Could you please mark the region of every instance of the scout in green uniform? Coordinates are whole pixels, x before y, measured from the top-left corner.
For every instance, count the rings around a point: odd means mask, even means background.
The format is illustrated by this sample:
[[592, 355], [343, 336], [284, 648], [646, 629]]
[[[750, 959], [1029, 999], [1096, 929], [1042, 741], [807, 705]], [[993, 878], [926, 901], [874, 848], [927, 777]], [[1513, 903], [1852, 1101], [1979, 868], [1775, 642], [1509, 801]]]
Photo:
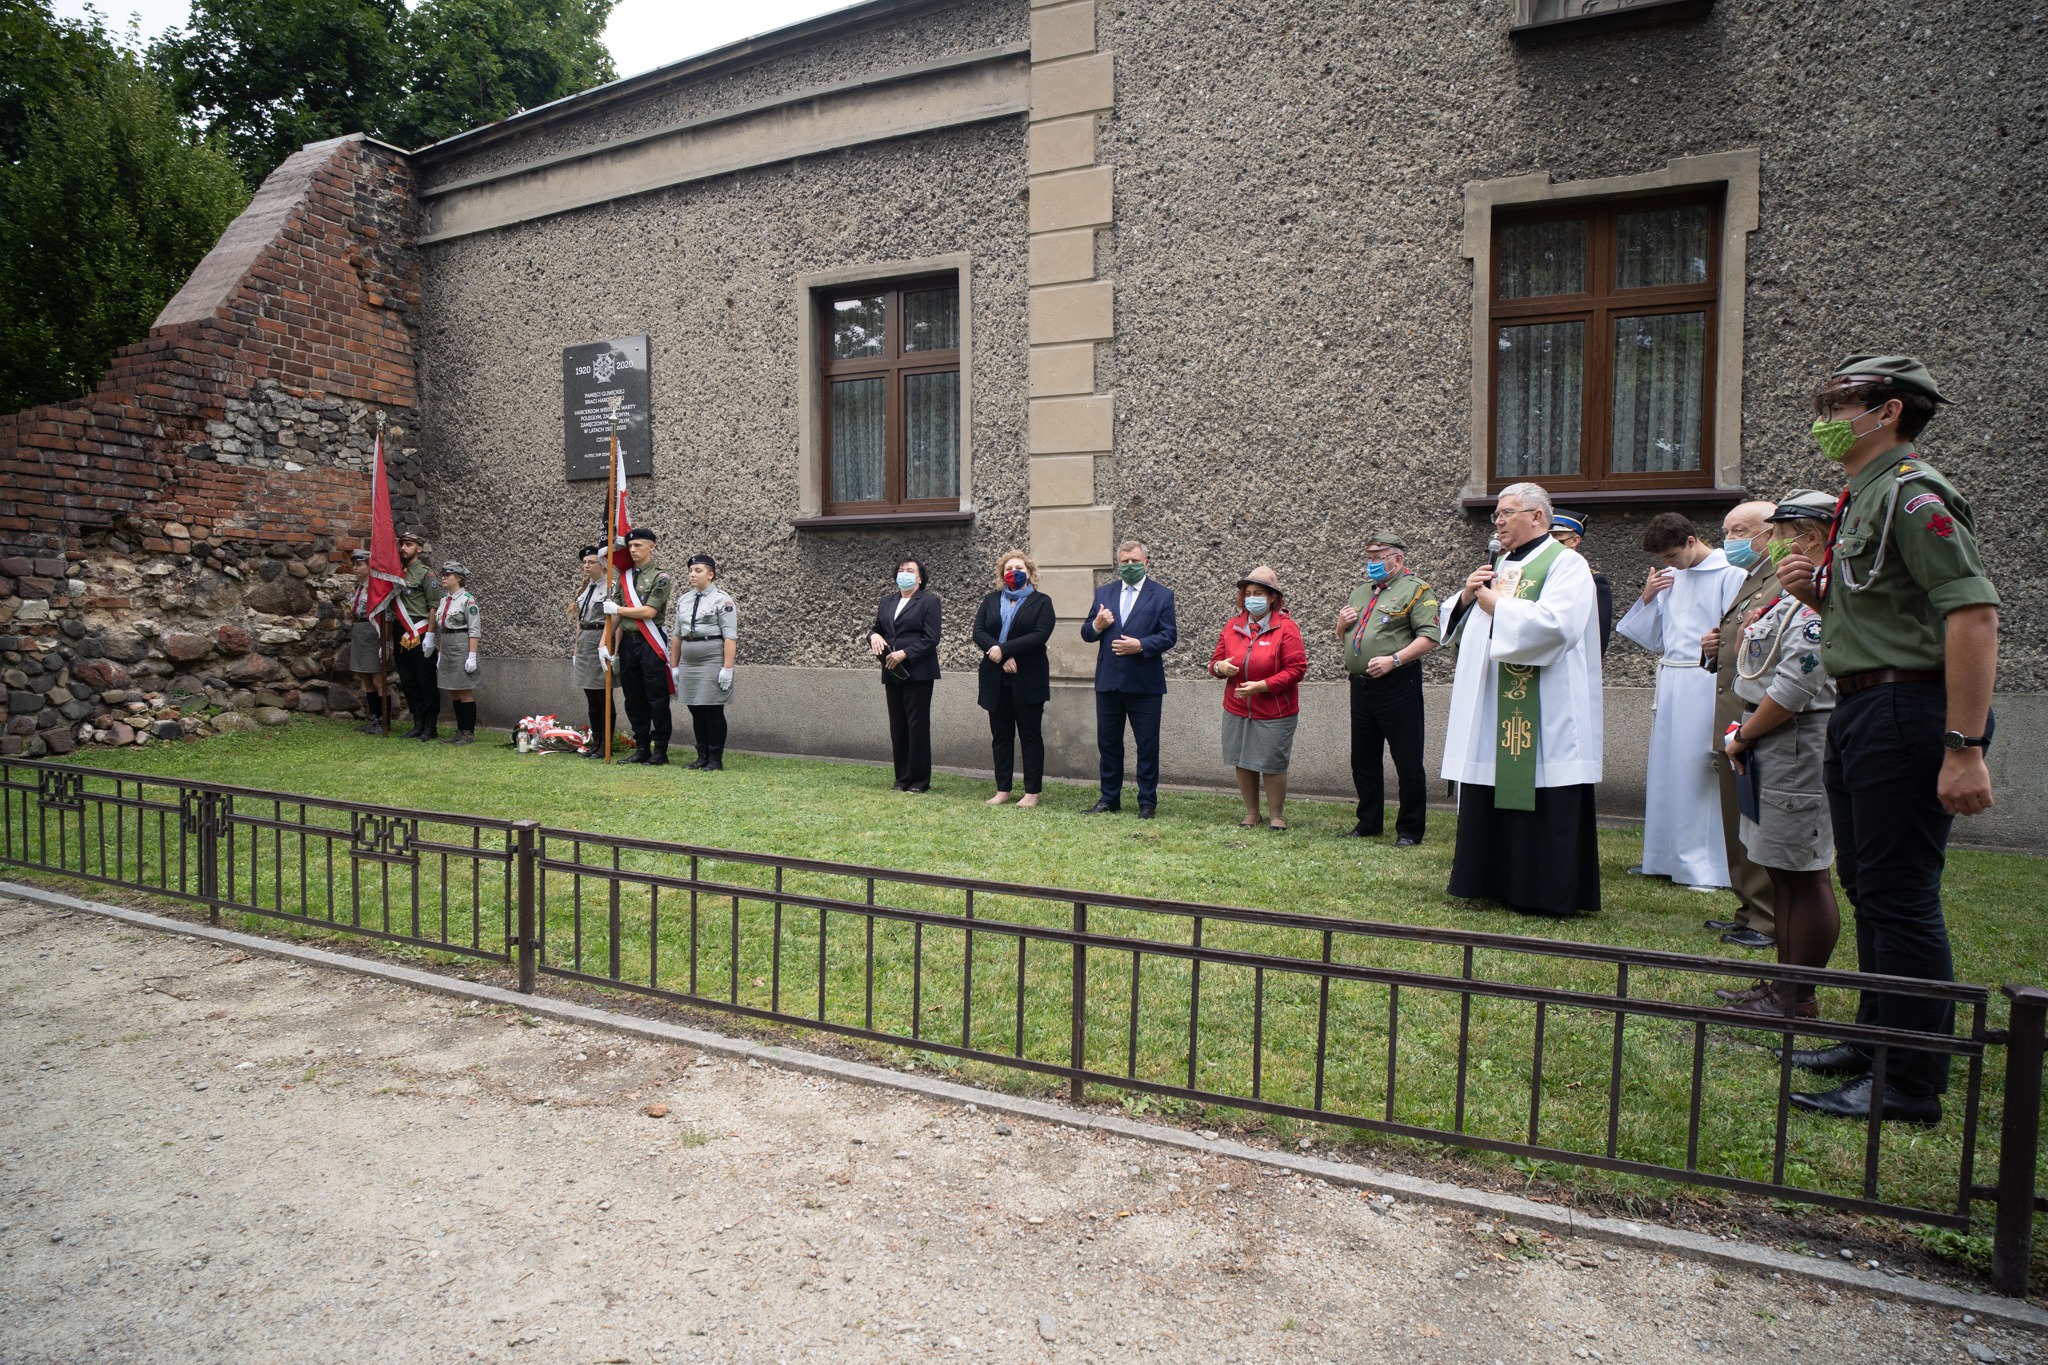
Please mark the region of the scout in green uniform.
[[435, 646], [432, 619], [439, 596], [430, 568], [423, 555], [424, 537], [420, 530], [410, 527], [399, 536], [398, 547], [404, 570], [404, 582], [395, 596], [396, 659], [400, 685], [414, 722], [408, 738], [425, 741], [436, 738], [440, 696], [432, 660]]
[[1379, 837], [1384, 825], [1382, 747], [1391, 752], [1398, 779], [1399, 803], [1395, 827], [1397, 848], [1417, 845], [1425, 832], [1427, 781], [1423, 758], [1424, 712], [1420, 659], [1441, 642], [1435, 589], [1406, 570], [1406, 541], [1393, 531], [1380, 530], [1366, 548], [1367, 581], [1357, 587], [1337, 617], [1335, 629], [1350, 678], [1351, 768], [1357, 797], [1356, 824], [1344, 837]]
[[674, 657], [664, 624], [668, 619], [673, 589], [669, 575], [656, 564], [657, 535], [648, 528], [634, 528], [626, 538], [634, 566], [620, 573], [613, 597], [602, 607], [609, 620], [600, 656], [613, 661], [636, 746], [629, 763], [666, 765], [672, 729], [671, 699], [675, 690]]
[[[1821, 661], [1840, 695], [1828, 727], [1824, 773], [1837, 849], [1837, 874], [1854, 907], [1860, 971], [1952, 981], [1951, 951], [1939, 893], [1945, 852], [1954, 816], [1980, 813], [1993, 803], [1984, 755], [1992, 730], [1990, 703], [1996, 668], [1999, 595], [1982, 570], [1969, 504], [1911, 445], [1945, 398], [1924, 366], [1913, 357], [1856, 355], [1844, 362], [1814, 396], [1814, 435], [1826, 457], [1841, 463], [1848, 478], [1819, 561], [1795, 552], [1780, 560], [1779, 579], [1788, 593], [1821, 612]], [[1950, 1071], [1946, 1054], [1891, 1049], [1879, 1094], [1871, 1056], [1860, 1047], [1845, 1044], [1791, 1055], [1795, 1066], [1847, 1080], [1835, 1090], [1791, 1096], [1801, 1109], [1842, 1117], [1936, 1122]], [[1951, 1003], [1866, 990], [1859, 1004], [1857, 1022], [1892, 1029], [1949, 1034], [1955, 1025]]]

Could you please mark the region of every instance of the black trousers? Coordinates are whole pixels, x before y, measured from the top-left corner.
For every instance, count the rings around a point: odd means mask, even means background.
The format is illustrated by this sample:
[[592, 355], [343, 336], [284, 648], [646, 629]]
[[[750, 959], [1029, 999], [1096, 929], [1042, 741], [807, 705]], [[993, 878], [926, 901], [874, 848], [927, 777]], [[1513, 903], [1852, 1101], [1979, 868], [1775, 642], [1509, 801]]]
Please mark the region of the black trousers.
[[728, 732], [724, 705], [708, 705], [692, 705], [688, 707], [691, 717], [695, 745], [700, 750], [721, 754], [725, 746]]
[[1159, 736], [1163, 706], [1163, 694], [1113, 691], [1096, 691], [1101, 796], [1105, 802], [1119, 806], [1124, 779], [1124, 730], [1127, 722], [1135, 741], [1137, 798], [1140, 805], [1155, 805], [1159, 772]]
[[898, 681], [885, 674], [884, 678], [896, 785], [900, 787], [929, 787], [931, 776], [930, 712], [934, 681]]
[[1025, 794], [1039, 794], [1043, 788], [1044, 748], [1042, 733], [1043, 703], [1018, 704], [1013, 688], [1004, 686], [997, 689], [994, 706], [988, 710], [995, 782], [998, 792], [1013, 790], [1015, 741], [1021, 740]]
[[582, 689], [586, 700], [588, 723], [593, 739], [593, 745], [601, 751], [606, 742], [606, 689]]
[[636, 746], [643, 747], [651, 743], [665, 748], [670, 743], [672, 727], [668, 666], [647, 643], [637, 628], [628, 627], [616, 655], [614, 674], [621, 688], [628, 719]]
[[1353, 676], [1350, 681], [1351, 769], [1357, 799], [1356, 820], [1365, 832], [1378, 835], [1384, 828], [1384, 783], [1382, 749], [1390, 750], [1397, 775], [1399, 804], [1395, 827], [1396, 836], [1420, 841], [1426, 828], [1427, 778], [1424, 765], [1424, 699], [1421, 667], [1411, 665], [1398, 668], [1383, 678]]
[[438, 720], [440, 709], [440, 696], [434, 663], [421, 648], [407, 649], [401, 646], [396, 651], [396, 663], [400, 689], [415, 721], [431, 723]]
[[[1837, 850], [1836, 872], [1852, 904], [1859, 971], [1950, 982], [1954, 976], [1951, 949], [1939, 895], [1952, 819], [1936, 798], [1947, 724], [1946, 688], [1941, 682], [1880, 684], [1843, 697], [1830, 719], [1823, 771]], [[1860, 999], [1856, 1021], [1885, 1028], [1947, 1034], [1954, 1031], [1953, 1003], [1868, 991]], [[1901, 1050], [1887, 1054], [1886, 1081], [1907, 1095], [1930, 1095], [1946, 1091], [1950, 1059], [1944, 1054]]]

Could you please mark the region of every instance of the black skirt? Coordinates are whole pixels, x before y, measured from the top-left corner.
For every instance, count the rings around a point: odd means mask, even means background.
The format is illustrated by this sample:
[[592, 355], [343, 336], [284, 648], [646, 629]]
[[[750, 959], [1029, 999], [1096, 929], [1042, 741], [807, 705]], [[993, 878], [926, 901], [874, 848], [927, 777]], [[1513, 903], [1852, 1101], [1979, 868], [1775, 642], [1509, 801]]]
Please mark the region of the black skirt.
[[1519, 912], [1561, 916], [1600, 910], [1599, 867], [1593, 784], [1536, 788], [1534, 811], [1496, 809], [1491, 785], [1460, 784], [1455, 849], [1448, 894], [1461, 898], [1495, 900]]

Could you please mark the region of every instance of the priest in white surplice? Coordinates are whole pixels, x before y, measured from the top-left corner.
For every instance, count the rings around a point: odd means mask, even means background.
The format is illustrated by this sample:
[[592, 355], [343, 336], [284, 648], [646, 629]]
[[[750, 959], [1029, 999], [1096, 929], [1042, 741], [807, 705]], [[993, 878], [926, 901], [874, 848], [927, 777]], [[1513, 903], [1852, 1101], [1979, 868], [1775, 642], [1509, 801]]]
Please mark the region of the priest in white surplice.
[[1723, 551], [1703, 545], [1684, 516], [1669, 511], [1653, 517], [1644, 531], [1643, 547], [1664, 561], [1616, 628], [1617, 633], [1660, 656], [1649, 751], [1642, 873], [1664, 877], [1695, 890], [1708, 891], [1729, 886], [1713, 737], [1715, 697], [1714, 676], [1702, 669], [1702, 637], [1715, 630], [1743, 585], [1746, 572], [1728, 563]]
[[1498, 901], [1520, 912], [1557, 915], [1595, 912], [1601, 907], [1594, 798], [1602, 767], [1602, 698], [1600, 632], [1593, 575], [1584, 557], [1550, 537], [1551, 499], [1534, 483], [1517, 483], [1500, 492], [1494, 520], [1502, 551], [1497, 561], [1477, 568], [1447, 608], [1443, 639], [1458, 649], [1441, 776], [1458, 784], [1458, 824], [1449, 895]]

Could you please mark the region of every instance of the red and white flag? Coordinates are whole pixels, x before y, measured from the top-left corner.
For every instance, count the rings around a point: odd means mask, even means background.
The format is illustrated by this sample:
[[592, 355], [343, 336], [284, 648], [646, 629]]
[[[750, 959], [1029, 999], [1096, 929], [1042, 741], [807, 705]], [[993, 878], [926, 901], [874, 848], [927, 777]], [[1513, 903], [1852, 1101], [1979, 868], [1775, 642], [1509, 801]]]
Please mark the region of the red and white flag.
[[625, 465], [614, 433], [611, 452], [614, 464], [615, 490], [610, 511], [611, 527], [610, 559], [613, 567], [622, 572], [632, 569], [632, 560], [628, 550], [626, 538], [632, 527], [628, 509], [627, 479]]
[[374, 619], [388, 607], [396, 606], [407, 633], [418, 629], [399, 601], [399, 592], [404, 582], [404, 568], [398, 552], [380, 430], [374, 444], [369, 575], [366, 586], [369, 619]]

